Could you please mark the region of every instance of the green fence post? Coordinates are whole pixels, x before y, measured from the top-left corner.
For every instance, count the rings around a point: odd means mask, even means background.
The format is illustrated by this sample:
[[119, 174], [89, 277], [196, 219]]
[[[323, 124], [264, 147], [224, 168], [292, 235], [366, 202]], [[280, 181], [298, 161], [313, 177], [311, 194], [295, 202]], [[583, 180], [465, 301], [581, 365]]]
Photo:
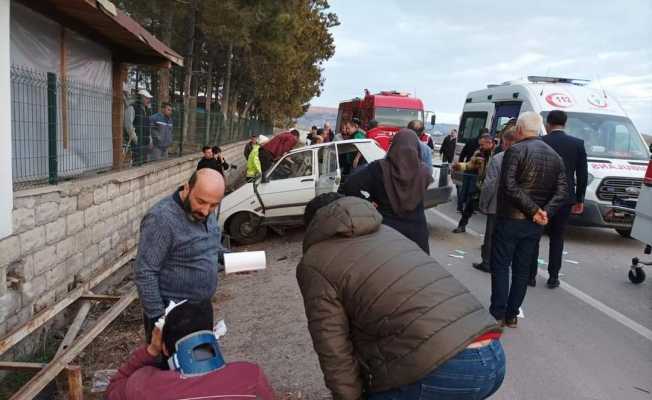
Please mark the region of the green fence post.
[[55, 73], [47, 73], [47, 87], [48, 95], [47, 99], [48, 105], [48, 180], [49, 184], [56, 184], [58, 181], [58, 167], [57, 144], [57, 79]]

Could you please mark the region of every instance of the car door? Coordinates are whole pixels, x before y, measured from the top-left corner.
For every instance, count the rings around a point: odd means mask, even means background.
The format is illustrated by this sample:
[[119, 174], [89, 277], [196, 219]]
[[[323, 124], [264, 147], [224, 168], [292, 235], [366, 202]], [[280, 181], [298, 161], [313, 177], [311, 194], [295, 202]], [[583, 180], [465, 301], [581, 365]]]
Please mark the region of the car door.
[[315, 196], [315, 189], [317, 172], [315, 167], [314, 152], [313, 148], [291, 153], [283, 157], [272, 169], [267, 175], [266, 182], [258, 185], [258, 191], [264, 205], [266, 218], [299, 216], [303, 215], [305, 207]]
[[339, 186], [341, 177], [337, 151], [337, 147], [334, 143], [319, 148], [318, 153], [318, 169], [319, 173], [316, 188], [316, 195], [337, 191]]

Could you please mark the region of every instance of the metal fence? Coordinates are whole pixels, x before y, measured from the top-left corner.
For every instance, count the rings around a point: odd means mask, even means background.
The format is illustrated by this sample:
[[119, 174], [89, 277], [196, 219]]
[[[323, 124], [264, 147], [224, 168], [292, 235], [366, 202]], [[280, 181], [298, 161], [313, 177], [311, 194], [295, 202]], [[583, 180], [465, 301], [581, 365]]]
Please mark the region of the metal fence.
[[[124, 134], [120, 165], [113, 166], [112, 107], [113, 95], [111, 89], [68, 79], [61, 80], [56, 74], [35, 71], [19, 66], [11, 66], [12, 132], [12, 173], [15, 190], [42, 184], [53, 184], [80, 176], [90, 175], [116, 167], [125, 168], [137, 166], [149, 161], [148, 151], [144, 149], [145, 156], [139, 160], [135, 156], [137, 148], [128, 141], [128, 135]], [[182, 133], [184, 114], [183, 103], [173, 103], [173, 143], [168, 150], [168, 157], [176, 157], [199, 150], [204, 145], [222, 145], [245, 139], [252, 133], [269, 134], [273, 129], [258, 120], [234, 118], [226, 122], [220, 112], [206, 113], [202, 108], [195, 108], [188, 117], [190, 128], [185, 138]], [[155, 105], [148, 115], [157, 112]]]

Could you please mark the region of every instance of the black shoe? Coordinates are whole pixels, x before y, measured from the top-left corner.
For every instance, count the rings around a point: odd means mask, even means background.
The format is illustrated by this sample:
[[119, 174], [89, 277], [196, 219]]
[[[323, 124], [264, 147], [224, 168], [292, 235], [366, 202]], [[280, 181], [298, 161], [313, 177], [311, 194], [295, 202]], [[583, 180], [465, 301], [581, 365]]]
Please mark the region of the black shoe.
[[547, 287], [551, 289], [552, 289], [556, 288], [560, 286], [560, 281], [556, 278], [549, 278], [547, 282]]
[[509, 318], [507, 317], [502, 321], [501, 325], [504, 326], [511, 328], [516, 328], [517, 326], [517, 317], [513, 317]]
[[483, 262], [479, 262], [481, 263], [473, 263], [472, 265], [475, 269], [488, 273], [491, 273], [490, 266]]
[[528, 286], [532, 287], [536, 287], [536, 279], [534, 276], [533, 278], [529, 278], [528, 282]]
[[452, 231], [454, 233], [465, 233], [466, 231], [465, 226], [459, 226]]

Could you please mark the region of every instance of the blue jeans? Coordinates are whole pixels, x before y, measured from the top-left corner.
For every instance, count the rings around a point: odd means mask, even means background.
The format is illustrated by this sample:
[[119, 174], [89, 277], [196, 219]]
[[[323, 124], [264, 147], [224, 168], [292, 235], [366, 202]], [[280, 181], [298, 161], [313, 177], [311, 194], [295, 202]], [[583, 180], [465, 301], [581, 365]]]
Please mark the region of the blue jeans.
[[[520, 306], [525, 298], [532, 260], [537, 258], [539, 242], [543, 232], [543, 227], [529, 220], [523, 220], [498, 217], [494, 233], [491, 261], [492, 284], [491, 305], [489, 311], [497, 320], [516, 317]], [[512, 269], [511, 287], [509, 280], [509, 272], [510, 264]]]
[[505, 354], [499, 340], [494, 340], [488, 345], [480, 348], [470, 349], [465, 349], [449, 360], [425, 377], [415, 383], [384, 392], [372, 393], [367, 396], [367, 400], [479, 400], [487, 398], [496, 392], [503, 382], [506, 368]]

